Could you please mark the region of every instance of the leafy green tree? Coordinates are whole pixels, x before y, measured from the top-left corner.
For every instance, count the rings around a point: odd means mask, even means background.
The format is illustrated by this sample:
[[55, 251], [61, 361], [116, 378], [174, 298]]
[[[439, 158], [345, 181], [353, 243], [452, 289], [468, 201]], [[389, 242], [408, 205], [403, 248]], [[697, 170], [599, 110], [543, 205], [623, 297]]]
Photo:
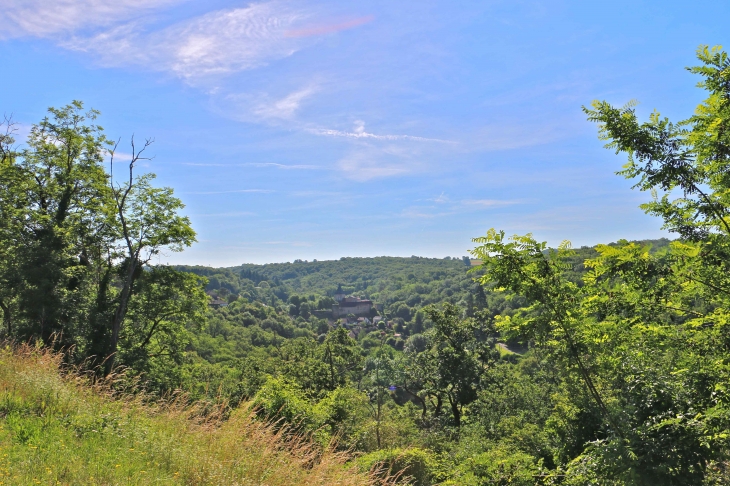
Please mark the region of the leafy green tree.
[[[145, 160], [144, 152], [152, 142], [148, 138], [141, 149], [137, 149], [132, 138], [132, 153], [128, 168], [128, 179], [123, 183], [115, 183], [112, 178], [110, 186], [118, 225], [121, 244], [117, 246], [116, 255], [122, 258], [124, 271], [120, 274], [120, 289], [117, 299], [112, 321], [108, 352], [109, 358], [107, 369], [113, 368], [120, 335], [134, 289], [135, 282], [141, 274], [140, 270], [164, 249], [177, 252], [181, 251], [195, 242], [195, 234], [188, 217], [179, 215], [178, 211], [185, 207], [181, 200], [174, 197], [172, 188], [155, 188], [150, 184], [154, 177], [151, 173], [134, 178], [134, 167], [140, 160]], [[114, 150], [110, 150], [113, 167]]]
[[[18, 220], [14, 215], [16, 208], [11, 205], [4, 199], [0, 199], [0, 309], [3, 315], [3, 334], [9, 336], [13, 334], [13, 318], [15, 302], [17, 295], [16, 289], [17, 285], [17, 269], [15, 263], [15, 252], [17, 243], [13, 235], [14, 224]], [[4, 195], [8, 193], [11, 187], [13, 176], [13, 165], [16, 157], [15, 140], [14, 136], [16, 131], [15, 125], [11, 117], [5, 116], [0, 124], [0, 185]]]
[[354, 445], [360, 427], [368, 418], [368, 408], [369, 400], [366, 394], [351, 387], [340, 387], [330, 392], [319, 401], [315, 407], [315, 415], [320, 418], [322, 424], [328, 426], [331, 437], [336, 437], [341, 447], [350, 448]]
[[427, 412], [427, 403], [431, 400], [434, 416], [441, 415], [444, 399], [448, 402], [454, 424], [457, 428], [461, 426], [463, 408], [475, 400], [478, 392], [483, 386], [482, 380], [484, 375], [496, 361], [500, 355], [495, 348], [496, 331], [483, 314], [477, 318], [463, 317], [461, 309], [451, 304], [444, 304], [442, 308], [428, 307], [425, 311], [434, 324], [433, 328], [424, 335], [418, 334], [409, 339], [404, 347], [407, 359], [403, 366], [399, 379], [400, 386], [419, 401], [424, 419]]
[[345, 385], [348, 381], [353, 382], [359, 382], [359, 373], [362, 363], [362, 358], [356, 342], [348, 336], [347, 329], [340, 327], [333, 330], [327, 334], [321, 348], [321, 357], [327, 368], [327, 374], [329, 382], [328, 390], [333, 390], [339, 386]]
[[136, 283], [135, 296], [129, 306], [126, 322], [120, 342], [120, 363], [139, 371], [149, 370], [151, 360], [160, 362], [160, 368], [177, 366], [181, 364], [185, 347], [190, 341], [189, 332], [201, 329], [205, 322], [208, 298], [204, 291], [204, 280], [193, 274], [177, 271], [167, 266], [156, 266], [142, 273]]
[[298, 338], [285, 341], [278, 349], [278, 354], [281, 359], [281, 373], [299, 384], [303, 391], [313, 398], [319, 396], [327, 390], [332, 390], [336, 388], [338, 381], [333, 387], [328, 363], [323, 360], [323, 350], [313, 338]]
[[[53, 341], [60, 346], [78, 345], [79, 323], [87, 319], [89, 290], [94, 286], [92, 269], [108, 248], [111, 222], [109, 217], [107, 176], [103, 167], [103, 153], [109, 145], [99, 126], [85, 124], [95, 120], [99, 112], [92, 110], [83, 114], [81, 103], [76, 101], [61, 109], [49, 108], [50, 115], [32, 128], [25, 148], [11, 157], [4, 156], [0, 185], [4, 232], [7, 245], [3, 269], [12, 292], [17, 303], [17, 326], [12, 336], [22, 339], [40, 339], [47, 343]], [[8, 280], [8, 273], [15, 276]]]
[[[60, 109], [50, 108], [49, 115], [32, 128], [24, 149], [14, 150], [11, 128], [0, 139], [0, 244], [0, 300], [7, 334], [14, 339], [36, 340], [70, 350], [82, 361], [95, 355], [97, 365], [107, 357], [106, 372], [114, 365], [121, 335], [130, 342], [144, 343], [143, 349], [160, 342], [160, 330], [170, 330], [171, 320], [153, 316], [156, 310], [140, 308], [145, 299], [163, 298], [162, 287], [168, 283], [175, 298], [168, 302], [157, 301], [157, 311], [166, 312], [179, 301], [192, 320], [196, 320], [202, 300], [198, 281], [192, 286], [188, 277], [179, 276], [163, 283], [173, 273], [150, 266], [152, 258], [163, 249], [178, 251], [192, 243], [195, 236], [187, 218], [177, 215], [183, 206], [169, 188], [156, 188], [151, 185], [152, 174], [135, 178], [132, 171], [151, 141], [147, 141], [141, 150], [136, 149], [133, 140], [128, 182], [118, 184], [104, 168], [104, 158], [110, 153], [113, 167], [116, 146], [107, 139], [101, 127], [94, 123], [99, 113], [94, 110], [84, 111], [82, 102], [76, 101]], [[157, 323], [145, 331], [142, 321], [148, 318]], [[126, 317], [131, 306], [135, 308], [133, 323]], [[136, 331], [143, 332], [141, 336], [131, 336]]]
[[[524, 335], [553, 360], [561, 371], [561, 385], [574, 392], [555, 396], [556, 410], [562, 409], [562, 429], [574, 448], [558, 455], [564, 484], [701, 484], [709, 469], [727, 459], [730, 419], [727, 358], [730, 348], [728, 338], [730, 227], [728, 220], [730, 179], [727, 170], [730, 159], [730, 62], [723, 50], [701, 47], [697, 54], [703, 65], [689, 70], [704, 77], [700, 85], [711, 93], [692, 117], [675, 125], [654, 112], [647, 123], [639, 123], [632, 104], [620, 109], [595, 101], [592, 109], [586, 109], [589, 119], [600, 123], [601, 137], [609, 141], [608, 147], [628, 154], [629, 160], [621, 174], [638, 179], [637, 188], [651, 191], [654, 200], [642, 206], [647, 213], [663, 218], [665, 227], [681, 237], [656, 253], [645, 245], [623, 241], [615, 245], [598, 245], [596, 256], [584, 263], [589, 270], [580, 286], [567, 275], [574, 254], [567, 243], [552, 251], [528, 235], [506, 239], [503, 232], [490, 231], [486, 237], [474, 239], [479, 245], [472, 254], [484, 261], [481, 283], [526, 296], [529, 306], [497, 320], [500, 328]], [[585, 402], [574, 380], [581, 381], [591, 401]]]
[[427, 378], [433, 388], [442, 392], [448, 400], [455, 426], [460, 428], [463, 407], [474, 401], [482, 385], [481, 380], [483, 375], [496, 361], [499, 355], [495, 348], [495, 333], [488, 321], [477, 318], [464, 318], [461, 309], [451, 304], [444, 304], [441, 310], [434, 307], [427, 308], [426, 313], [434, 323], [434, 327], [429, 331], [430, 349], [420, 355], [423, 361], [432, 361], [432, 365], [427, 367], [433, 371], [433, 375]]

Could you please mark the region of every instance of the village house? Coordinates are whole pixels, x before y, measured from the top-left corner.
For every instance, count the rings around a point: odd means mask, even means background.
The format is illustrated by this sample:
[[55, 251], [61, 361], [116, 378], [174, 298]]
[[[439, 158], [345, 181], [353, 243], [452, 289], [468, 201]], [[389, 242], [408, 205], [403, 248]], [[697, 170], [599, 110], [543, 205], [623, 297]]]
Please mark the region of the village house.
[[335, 319], [352, 314], [358, 317], [369, 317], [376, 306], [371, 300], [363, 299], [345, 294], [340, 283], [333, 297], [336, 302], [332, 308], [332, 318]]
[[209, 306], [216, 309], [228, 306], [228, 302], [224, 300], [220, 299], [214, 299], [209, 302]]
[[333, 305], [332, 312], [333, 318], [337, 318], [342, 316], [346, 316], [350, 314], [357, 316], [369, 316], [373, 308], [373, 301], [365, 299], [360, 299], [356, 297], [348, 296]]

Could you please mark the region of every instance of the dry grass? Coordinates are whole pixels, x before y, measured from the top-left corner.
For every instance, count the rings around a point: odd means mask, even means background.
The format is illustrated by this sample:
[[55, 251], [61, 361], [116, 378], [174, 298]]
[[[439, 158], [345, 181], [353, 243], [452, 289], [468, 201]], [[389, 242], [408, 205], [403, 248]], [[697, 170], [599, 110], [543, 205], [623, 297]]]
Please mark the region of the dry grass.
[[181, 400], [170, 400], [151, 404], [138, 394], [130, 393], [121, 396], [112, 392], [108, 382], [95, 382], [75, 372], [61, 372], [59, 355], [23, 345], [17, 346], [4, 345], [0, 351], [0, 484], [133, 485], [330, 485], [354, 486], [382, 484], [371, 476], [359, 472], [347, 454], [319, 448], [306, 439], [256, 420], [250, 407], [241, 407], [224, 420], [214, 413], [201, 414], [200, 407], [183, 405]]

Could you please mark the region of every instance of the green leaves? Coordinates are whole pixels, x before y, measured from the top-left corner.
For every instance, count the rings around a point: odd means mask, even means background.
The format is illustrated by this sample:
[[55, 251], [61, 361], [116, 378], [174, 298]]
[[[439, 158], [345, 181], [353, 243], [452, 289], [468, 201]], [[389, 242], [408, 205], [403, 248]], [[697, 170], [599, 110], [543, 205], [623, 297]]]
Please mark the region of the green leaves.
[[172, 188], [157, 188], [152, 186], [151, 182], [154, 178], [154, 174], [146, 174], [136, 179], [129, 187], [130, 190], [124, 205], [120, 210], [125, 226], [126, 238], [131, 245], [134, 253], [145, 263], [150, 257], [159, 253], [164, 247], [172, 251], [179, 252], [196, 241], [195, 232], [190, 225], [189, 217], [178, 215], [178, 211], [185, 207], [181, 200], [174, 197]]
[[635, 101], [619, 109], [601, 101], [594, 101], [591, 108], [583, 108], [589, 120], [599, 124], [599, 137], [609, 141], [608, 147], [627, 154], [629, 161], [620, 174], [628, 178], [638, 179], [636, 186], [642, 190], [661, 191], [661, 197], [655, 192], [654, 200], [642, 206], [646, 212], [664, 219], [665, 227], [684, 238], [700, 241], [715, 231], [730, 235], [730, 222], [727, 217], [730, 203], [730, 177], [727, 170], [730, 157], [730, 65], [727, 54], [718, 47], [711, 49], [701, 46], [696, 57], [705, 64], [688, 70], [705, 78], [698, 86], [710, 92], [708, 98], [698, 107], [694, 116], [675, 124], [653, 112], [648, 122], [639, 123], [634, 110]]
[[[652, 201], [641, 206], [647, 213], [663, 218], [664, 226], [681, 237], [659, 252], [646, 245], [625, 241], [596, 247], [597, 255], [583, 263], [588, 270], [581, 285], [572, 284], [563, 276], [570, 253], [568, 244], [552, 251], [528, 235], [505, 239], [504, 233], [490, 230], [485, 237], [473, 240], [479, 245], [472, 253], [483, 260], [484, 275], [478, 281], [528, 297], [532, 305], [511, 317], [497, 317], [499, 327], [528, 337], [536, 349], [545, 350], [559, 369], [563, 386], [579, 377], [601, 413], [602, 425], [574, 436], [583, 438], [583, 444], [560, 459], [563, 484], [698, 484], [704, 479], [708, 465], [726, 458], [728, 444], [724, 432], [730, 425], [727, 393], [729, 340], [727, 336], [730, 306], [730, 175], [730, 61], [720, 48], [699, 47], [698, 58], [704, 65], [689, 70], [705, 79], [698, 85], [710, 93], [691, 118], [674, 124], [654, 111], [645, 122], [638, 121], [633, 101], [619, 109], [599, 100], [584, 110], [589, 120], [599, 124], [599, 138], [608, 141], [607, 148], [627, 154], [628, 162], [619, 174], [636, 180], [636, 188], [652, 193]], [[565, 430], [578, 429], [580, 415], [591, 411], [577, 396], [552, 397], [555, 404], [574, 413], [565, 415]]]
[[178, 356], [186, 340], [185, 327], [192, 323], [200, 324], [207, 302], [200, 279], [162, 267], [142, 268], [164, 248], [177, 252], [196, 241], [189, 219], [178, 214], [184, 206], [170, 188], [153, 188], [151, 173], [133, 178], [134, 165], [151, 142], [147, 141], [141, 150], [133, 150], [127, 184], [115, 185], [104, 166], [106, 156], [113, 157], [116, 147], [95, 122], [99, 114], [96, 110], [85, 111], [81, 101], [74, 101], [65, 107], [49, 109], [49, 115], [31, 129], [25, 148], [14, 150], [11, 122], [6, 121], [7, 129], [0, 139], [0, 297], [6, 336], [20, 340], [35, 340], [73, 350], [79, 360], [95, 357], [97, 364], [117, 352], [118, 339], [123, 335], [125, 364], [146, 368], [150, 356]]

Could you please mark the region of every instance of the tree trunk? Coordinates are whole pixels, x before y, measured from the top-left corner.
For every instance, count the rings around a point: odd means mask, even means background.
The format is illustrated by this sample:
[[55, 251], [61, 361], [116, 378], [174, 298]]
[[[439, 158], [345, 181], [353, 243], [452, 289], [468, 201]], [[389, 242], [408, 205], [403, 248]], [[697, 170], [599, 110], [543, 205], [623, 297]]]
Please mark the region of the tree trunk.
[[459, 407], [458, 401], [454, 399], [449, 394], [449, 400], [452, 412], [454, 418], [454, 422], [457, 429], [460, 429], [460, 415], [461, 415]]
[[441, 415], [442, 407], [443, 404], [441, 395], [437, 393], [436, 397], [437, 401], [434, 412], [434, 416], [437, 417]]
[[425, 420], [427, 413], [427, 404], [425, 399], [417, 394], [411, 391], [404, 384], [403, 388], [407, 393], [416, 398], [421, 405], [422, 409], [422, 414], [421, 416], [422, 420]]
[[12, 317], [11, 312], [9, 307], [2, 302], [0, 302], [0, 307], [3, 312], [3, 322], [7, 330], [7, 337], [11, 337], [12, 333]]
[[122, 323], [126, 315], [128, 305], [131, 295], [132, 286], [134, 282], [134, 277], [138, 263], [136, 258], [132, 258], [130, 261], [123, 287], [120, 295], [119, 304], [114, 314], [112, 325], [112, 333], [105, 370], [105, 374], [109, 374], [112, 370], [115, 363], [120, 331]]

